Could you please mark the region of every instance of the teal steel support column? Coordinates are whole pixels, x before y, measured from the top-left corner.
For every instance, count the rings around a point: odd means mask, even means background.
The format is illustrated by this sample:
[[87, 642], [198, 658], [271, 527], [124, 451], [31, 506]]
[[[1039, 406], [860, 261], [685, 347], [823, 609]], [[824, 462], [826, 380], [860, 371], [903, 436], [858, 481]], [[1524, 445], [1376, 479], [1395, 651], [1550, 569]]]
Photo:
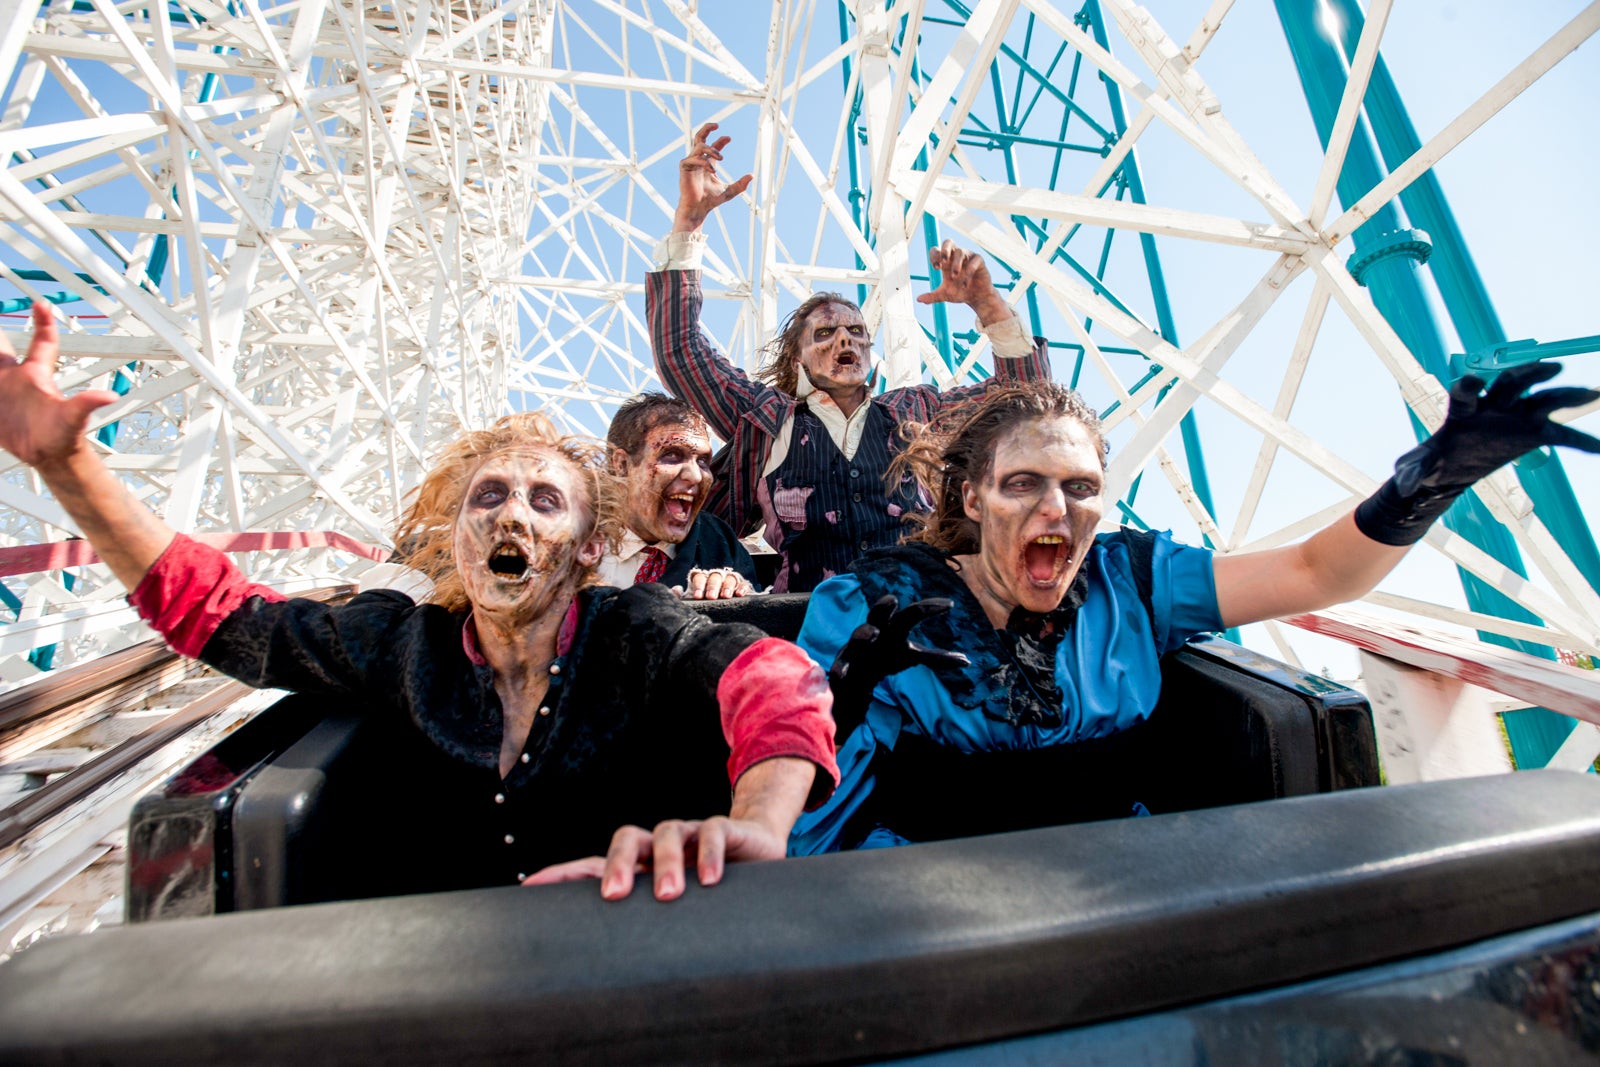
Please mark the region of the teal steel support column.
[[[1454, 297], [1482, 304], [1470, 312], [1463, 306], [1457, 332], [1500, 330], [1444, 199], [1431, 173], [1433, 194], [1387, 204], [1354, 233], [1355, 252], [1349, 264], [1352, 275], [1370, 290], [1375, 305], [1425, 369], [1447, 386], [1453, 379], [1449, 355], [1418, 271], [1436, 248], [1431, 232], [1413, 228], [1403, 209], [1420, 208], [1419, 213], [1438, 225], [1450, 251], [1448, 275]], [[1348, 75], [1348, 64], [1365, 19], [1354, 3], [1337, 0], [1328, 5], [1300, 0], [1274, 0], [1319, 136], [1326, 147]], [[1444, 517], [1448, 526], [1521, 575], [1526, 573], [1514, 541], [1472, 493], [1463, 495]], [[1368, 113], [1359, 116], [1336, 188], [1341, 202], [1348, 207], [1385, 177], [1384, 158]], [[1542, 766], [1573, 726], [1572, 720], [1540, 710], [1506, 718], [1518, 766]], [[1539, 621], [1489, 584], [1464, 571], [1459, 571], [1469, 605], [1476, 611], [1522, 621]], [[1548, 647], [1481, 633], [1483, 640], [1553, 659]], [[1397, 95], [1385, 102], [1387, 119], [1402, 111]], [[1392, 120], [1385, 127], [1385, 137], [1400, 146], [1400, 133]], [[1412, 423], [1420, 439], [1427, 431], [1413, 416]]]
[[[1434, 249], [1428, 265], [1446, 311], [1467, 354], [1506, 344], [1507, 336], [1435, 173], [1431, 169], [1400, 193], [1401, 203], [1414, 222], [1430, 234]], [[1516, 464], [1513, 469], [1535, 505], [1538, 516], [1592, 587], [1600, 592], [1600, 551], [1565, 473], [1561, 459], [1550, 449], [1542, 449]], [[1394, 169], [1416, 152], [1422, 145], [1381, 55], [1375, 65], [1363, 106], [1387, 168]], [[1325, 0], [1337, 14], [1344, 54], [1353, 56], [1364, 19], [1355, 0]], [[1594, 351], [1580, 340], [1543, 346], [1543, 353], [1550, 357]], [[1468, 364], [1466, 370], [1483, 374]]]

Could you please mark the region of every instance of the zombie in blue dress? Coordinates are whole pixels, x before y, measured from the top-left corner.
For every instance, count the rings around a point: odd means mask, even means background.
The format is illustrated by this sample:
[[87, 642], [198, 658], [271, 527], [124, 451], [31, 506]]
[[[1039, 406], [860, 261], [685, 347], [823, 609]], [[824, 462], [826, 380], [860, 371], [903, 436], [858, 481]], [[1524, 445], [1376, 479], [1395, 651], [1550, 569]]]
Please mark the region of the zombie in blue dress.
[[[1060, 607], [1043, 615], [1017, 608], [1003, 631], [992, 624], [947, 554], [917, 542], [867, 554], [847, 574], [828, 580], [814, 591], [798, 643], [820, 664], [829, 665], [881, 595], [893, 594], [902, 605], [932, 597], [949, 598], [952, 610], [919, 623], [917, 639], [930, 647], [962, 651], [968, 664], [917, 665], [878, 682], [862, 722], [840, 724], [838, 761], [842, 782], [828, 803], [801, 817], [791, 836], [790, 854], [801, 855], [1012, 828], [1005, 816], [1007, 783], [1023, 776], [1063, 777], [1060, 790], [1045, 786], [1062, 810], [1024, 812], [1018, 825], [1132, 813], [1135, 802], [1106, 771], [1116, 764], [1117, 738], [1147, 720], [1160, 694], [1160, 657], [1197, 634], [1221, 629], [1211, 552], [1175, 543], [1169, 535], [1125, 530], [1097, 537]], [[1010, 754], [999, 762], [971, 758], [986, 754]], [[1044, 759], [1014, 756], [1056, 750]]]

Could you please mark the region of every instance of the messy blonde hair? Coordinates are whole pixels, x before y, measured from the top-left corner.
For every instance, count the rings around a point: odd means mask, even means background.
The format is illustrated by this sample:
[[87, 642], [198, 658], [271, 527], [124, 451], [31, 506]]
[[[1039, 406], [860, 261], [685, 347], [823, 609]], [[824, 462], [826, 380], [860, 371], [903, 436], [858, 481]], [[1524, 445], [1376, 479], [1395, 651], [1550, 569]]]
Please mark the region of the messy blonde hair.
[[885, 483], [896, 486], [909, 471], [934, 503], [934, 511], [910, 517], [920, 529], [906, 540], [922, 541], [955, 556], [976, 553], [981, 545], [981, 526], [966, 515], [962, 491], [963, 483], [980, 484], [992, 469], [997, 446], [1004, 435], [1021, 423], [1066, 416], [1082, 424], [1099, 441], [1102, 470], [1108, 453], [1102, 425], [1096, 412], [1076, 391], [1049, 381], [990, 387], [982, 396], [947, 409], [929, 424], [907, 423], [900, 430], [907, 444], [891, 464]]
[[[502, 417], [487, 429], [468, 432], [447, 447], [411, 495], [412, 499], [397, 526], [394, 540], [406, 565], [427, 575], [435, 585], [429, 600], [453, 612], [465, 612], [470, 606], [453, 557], [454, 525], [472, 477], [485, 461], [497, 453], [516, 450], [544, 451], [569, 463], [585, 491], [581, 506], [587, 525], [578, 538], [579, 546], [599, 534], [613, 548], [618, 544], [623, 527], [621, 490], [615, 478], [606, 471], [602, 444], [590, 438], [561, 434], [550, 419], [541, 413], [522, 413]], [[593, 584], [598, 578], [591, 567], [579, 585]]]

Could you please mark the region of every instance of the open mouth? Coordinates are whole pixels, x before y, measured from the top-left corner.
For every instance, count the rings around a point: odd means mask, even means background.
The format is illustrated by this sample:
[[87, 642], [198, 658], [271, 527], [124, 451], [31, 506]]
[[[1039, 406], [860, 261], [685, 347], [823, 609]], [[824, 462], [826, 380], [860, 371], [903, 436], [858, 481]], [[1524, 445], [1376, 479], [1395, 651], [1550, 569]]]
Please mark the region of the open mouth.
[[1024, 551], [1024, 564], [1028, 578], [1037, 585], [1049, 585], [1056, 581], [1067, 563], [1069, 546], [1065, 537], [1061, 535], [1047, 534], [1036, 538], [1026, 544]]
[[851, 353], [845, 353], [836, 357], [835, 362], [837, 367], [855, 367], [859, 365], [861, 361], [858, 355]]
[[692, 494], [673, 494], [666, 497], [664, 503], [666, 514], [670, 521], [681, 523], [688, 521], [693, 511], [695, 498]]
[[495, 576], [508, 580], [525, 580], [530, 574], [528, 559], [522, 549], [515, 545], [507, 543], [497, 546], [487, 559], [487, 567]]

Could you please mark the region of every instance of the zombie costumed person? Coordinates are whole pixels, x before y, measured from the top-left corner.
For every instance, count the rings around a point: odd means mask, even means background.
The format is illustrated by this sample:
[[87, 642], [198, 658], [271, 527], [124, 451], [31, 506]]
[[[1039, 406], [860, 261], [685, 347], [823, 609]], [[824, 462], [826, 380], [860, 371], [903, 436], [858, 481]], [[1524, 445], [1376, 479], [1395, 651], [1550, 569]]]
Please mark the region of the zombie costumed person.
[[622, 403], [607, 432], [609, 469], [623, 482], [625, 530], [615, 551], [608, 551], [598, 567], [601, 583], [621, 587], [657, 581], [688, 599], [727, 599], [757, 593], [755, 562], [726, 524], [703, 509], [715, 480], [711, 471], [712, 450], [705, 421], [684, 401], [658, 393], [642, 393]]
[[[1126, 530], [1095, 536], [1102, 517], [1106, 449], [1098, 418], [1076, 392], [1047, 383], [999, 389], [947, 417], [909, 445], [903, 459], [936, 503], [916, 539], [869, 555], [813, 592], [799, 642], [821, 664], [832, 664], [842, 783], [828, 802], [800, 818], [791, 837], [791, 855], [894, 844], [1137, 814], [1137, 768], [1118, 743], [1146, 725], [1160, 693], [1159, 657], [1200, 633], [1327, 607], [1365, 594], [1390, 571], [1452, 501], [1484, 476], [1536, 447], [1559, 445], [1600, 452], [1600, 441], [1548, 418], [1556, 410], [1592, 402], [1600, 393], [1577, 387], [1524, 392], [1558, 372], [1552, 364], [1504, 371], [1485, 393], [1480, 379], [1464, 377], [1451, 389], [1448, 415], [1438, 432], [1398, 461], [1394, 475], [1358, 507], [1305, 541], [1264, 551], [1225, 555], [1176, 543], [1168, 534]], [[916, 603], [942, 597], [948, 611]]]
[[609, 849], [614, 862], [601, 891], [612, 898], [631, 892], [636, 869], [655, 863], [655, 891], [663, 900], [682, 893], [687, 855], [705, 884], [719, 880], [724, 861], [781, 857], [788, 829], [808, 798], [824, 797], [835, 781], [829, 692], [821, 672], [794, 646], [744, 626], [711, 624], [658, 584], [619, 590], [593, 586], [594, 567], [618, 524], [618, 491], [597, 444], [560, 436], [542, 415], [513, 415], [455, 441], [426, 476], [398, 528], [396, 542], [410, 546], [409, 564], [434, 581], [427, 604], [391, 589], [362, 593], [340, 607], [284, 596], [246, 580], [223, 555], [172, 531], [131, 496], [84, 439], [91, 412], [118, 397], [100, 390], [64, 397], [54, 383], [58, 335], [48, 307], [36, 303], [28, 356], [18, 360], [0, 338], [0, 446], [35, 469], [123, 586], [140, 615], [177, 650], [253, 686], [345, 697], [426, 753], [412, 777], [392, 783], [397, 794], [425, 791], [436, 822], [407, 838], [409, 854], [388, 857], [397, 892], [570, 878], [565, 862]]
[[844, 569], [865, 550], [896, 544], [908, 532], [907, 515], [924, 507], [911, 480], [886, 488], [885, 473], [901, 445], [900, 424], [927, 421], [943, 408], [982, 393], [994, 383], [1049, 379], [1049, 353], [1043, 338], [1031, 338], [993, 285], [983, 257], [947, 242], [928, 253], [931, 267], [941, 272], [941, 285], [917, 299], [923, 303], [962, 302], [972, 308], [996, 355], [994, 376], [984, 384], [945, 391], [923, 384], [871, 395], [876, 376], [865, 321], [858, 306], [837, 293], [815, 293], [791, 314], [767, 348], [769, 360], [753, 380], [731, 364], [700, 328], [702, 297], [699, 267], [704, 248], [703, 226], [712, 211], [745, 191], [750, 175], [726, 184], [714, 172], [729, 137], [708, 141], [716, 123], [698, 129], [689, 154], [680, 164], [680, 196], [671, 233], [657, 250], [655, 271], [646, 275], [646, 309], [657, 372], [670, 392], [691, 404], [729, 445], [709, 507], [743, 537], [764, 525], [766, 541], [782, 556], [773, 592], [803, 592]]

